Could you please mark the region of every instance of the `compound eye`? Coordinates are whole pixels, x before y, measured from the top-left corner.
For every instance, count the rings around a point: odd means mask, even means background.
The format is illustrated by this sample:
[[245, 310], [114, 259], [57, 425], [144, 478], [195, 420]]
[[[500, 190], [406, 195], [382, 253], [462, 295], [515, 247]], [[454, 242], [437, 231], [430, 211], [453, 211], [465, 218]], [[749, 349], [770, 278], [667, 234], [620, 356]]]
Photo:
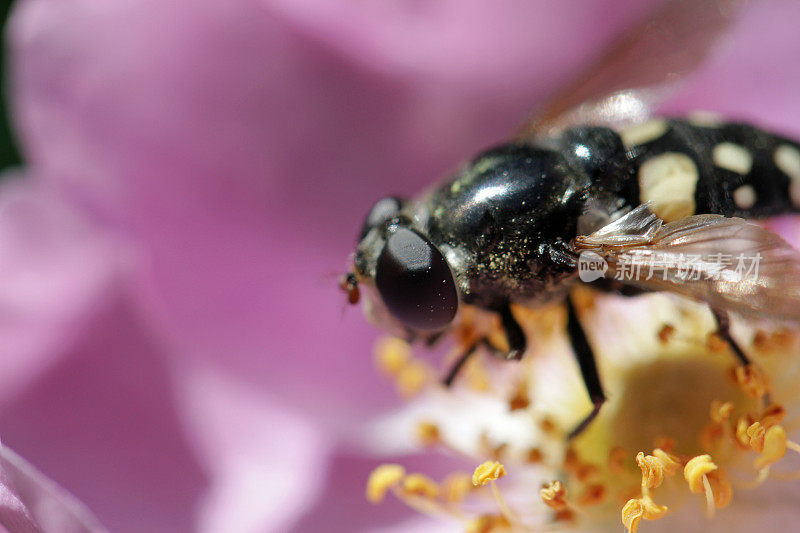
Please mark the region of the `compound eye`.
[[380, 224], [385, 220], [393, 216], [401, 210], [403, 202], [399, 198], [393, 197], [386, 197], [375, 203], [365, 221], [359, 238], [363, 239], [372, 228]]
[[454, 318], [458, 305], [458, 296], [453, 276], [446, 261], [437, 248], [416, 232], [405, 228], [401, 228], [390, 235], [378, 259], [375, 282], [383, 301], [393, 316], [409, 327], [422, 330], [436, 330], [447, 326]]

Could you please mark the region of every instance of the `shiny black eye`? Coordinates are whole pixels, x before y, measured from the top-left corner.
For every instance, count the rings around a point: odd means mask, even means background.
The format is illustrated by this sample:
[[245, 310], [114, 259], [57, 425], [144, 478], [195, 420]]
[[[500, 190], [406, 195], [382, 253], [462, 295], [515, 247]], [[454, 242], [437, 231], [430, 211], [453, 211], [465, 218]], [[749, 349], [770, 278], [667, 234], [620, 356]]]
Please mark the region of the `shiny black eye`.
[[372, 228], [380, 224], [385, 220], [393, 216], [401, 210], [403, 203], [401, 199], [394, 197], [386, 197], [375, 203], [367, 217], [362, 227], [359, 240], [363, 239]]
[[446, 261], [437, 248], [417, 233], [405, 228], [401, 228], [390, 235], [378, 259], [375, 281], [379, 292], [385, 304], [393, 316], [411, 328], [426, 330], [434, 330], [443, 328], [451, 322], [456, 313], [458, 305], [458, 296], [453, 276]]

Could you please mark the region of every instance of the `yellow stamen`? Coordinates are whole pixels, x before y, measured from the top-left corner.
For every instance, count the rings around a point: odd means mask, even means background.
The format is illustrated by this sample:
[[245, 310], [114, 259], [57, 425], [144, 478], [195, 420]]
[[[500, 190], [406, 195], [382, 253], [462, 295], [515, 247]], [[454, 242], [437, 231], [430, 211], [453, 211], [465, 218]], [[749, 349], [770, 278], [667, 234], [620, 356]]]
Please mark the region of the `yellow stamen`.
[[736, 487], [740, 489], [752, 489], [757, 487], [764, 483], [769, 477], [770, 471], [770, 467], [766, 467], [759, 470], [757, 477], [753, 480], [749, 482], [740, 482], [736, 484]]
[[757, 331], [753, 339], [753, 346], [766, 355], [778, 351], [786, 351], [790, 349], [796, 337], [791, 331], [783, 329], [773, 332]]
[[[705, 478], [710, 488], [713, 504], [716, 509], [721, 509], [729, 505], [732, 500], [733, 494], [733, 489], [724, 471], [722, 468], [708, 474]], [[704, 489], [706, 484], [704, 480]]]
[[607, 463], [609, 471], [615, 474], [618, 474], [624, 472], [624, 463], [628, 453], [624, 448], [615, 445], [609, 452]]
[[425, 387], [432, 379], [431, 371], [425, 363], [416, 359], [412, 359], [405, 364], [400, 370], [397, 376], [397, 386], [401, 394], [407, 397], [412, 396], [422, 391]]
[[702, 477], [703, 490], [706, 498], [706, 516], [709, 518], [713, 518], [715, 511], [715, 504], [713, 491], [708, 478], [705, 474]]
[[564, 459], [563, 466], [566, 470], [574, 471], [580, 464], [580, 461], [578, 457], [577, 453], [574, 448], [570, 447], [566, 450]]
[[466, 533], [498, 533], [508, 531], [510, 531], [511, 525], [507, 519], [501, 515], [482, 515], [468, 522], [466, 529]]
[[761, 417], [761, 423], [767, 428], [779, 423], [783, 420], [786, 414], [785, 408], [782, 405], [772, 404], [767, 407]]
[[473, 473], [472, 482], [474, 486], [483, 486], [490, 482], [493, 496], [502, 514], [507, 518], [510, 523], [516, 523], [517, 519], [515, 514], [511, 510], [503, 498], [497, 485], [494, 481], [506, 475], [505, 467], [500, 463], [496, 461], [487, 461], [477, 467]]
[[501, 492], [496, 483], [492, 480], [491, 485], [492, 493], [496, 503], [502, 514], [510, 523], [515, 524], [519, 521], [516, 515], [507, 504], [502, 496]]
[[470, 389], [479, 392], [487, 392], [491, 390], [491, 380], [479, 357], [472, 357], [470, 361], [467, 362], [463, 371], [466, 382]]
[[746, 434], [749, 439], [749, 446], [755, 451], [761, 453], [764, 448], [764, 443], [766, 431], [762, 424], [759, 422], [755, 422], [746, 429]]
[[644, 495], [640, 500], [643, 510], [643, 517], [645, 520], [654, 521], [664, 517], [668, 510], [668, 506], [657, 505], [650, 495]]
[[437, 497], [439, 493], [439, 488], [435, 482], [425, 475], [417, 473], [413, 473], [406, 476], [404, 480], [403, 479], [402, 490], [406, 493], [428, 499], [433, 499]]
[[509, 401], [509, 410], [513, 411], [525, 409], [530, 405], [530, 401], [527, 384], [523, 381], [516, 387], [513, 395]]
[[540, 422], [540, 427], [543, 432], [551, 434], [554, 433], [557, 427], [555, 423], [548, 417], [544, 417]]
[[504, 476], [506, 472], [502, 464], [496, 461], [487, 461], [477, 467], [473, 473], [472, 482], [474, 486], [482, 486], [488, 483]]
[[747, 432], [751, 424], [747, 419], [743, 418], [739, 418], [737, 422], [736, 429], [736, 442], [745, 448], [750, 448], [750, 438]]
[[544, 485], [540, 491], [540, 494], [543, 502], [551, 508], [557, 511], [563, 510], [567, 508], [567, 503], [565, 499], [566, 493], [566, 489], [560, 481], [556, 480], [547, 485]]
[[702, 448], [707, 451], [713, 450], [716, 445], [723, 436], [724, 435], [724, 431], [721, 425], [713, 423], [706, 426], [701, 432], [698, 438]]
[[693, 493], [700, 493], [704, 492], [704, 484], [703, 479], [705, 475], [718, 469], [717, 465], [712, 462], [710, 455], [705, 454], [695, 457], [688, 461], [684, 469], [684, 476], [690, 488]]
[[641, 501], [638, 499], [630, 499], [623, 508], [621, 513], [622, 517], [622, 523], [629, 533], [635, 533], [638, 531], [638, 527], [644, 513], [644, 508]]
[[659, 329], [658, 335], [659, 341], [663, 344], [667, 344], [674, 336], [676, 332], [676, 328], [670, 324], [665, 324]]
[[756, 367], [752, 364], [735, 367], [734, 373], [736, 380], [742, 391], [752, 398], [761, 398], [769, 391], [769, 385], [766, 376]]
[[674, 450], [676, 443], [675, 439], [671, 437], [665, 436], [660, 436], [655, 439], [654, 448], [657, 448], [663, 450], [668, 453]]
[[422, 445], [428, 447], [438, 445], [441, 441], [441, 437], [438, 426], [434, 423], [429, 421], [420, 421], [416, 427], [416, 440]]
[[536, 463], [541, 462], [543, 457], [542, 453], [539, 449], [534, 447], [528, 450], [527, 457], [527, 462], [532, 463]]
[[766, 429], [778, 424], [782, 421], [786, 414], [785, 410], [782, 406], [775, 404], [771, 404], [765, 408], [759, 420]]
[[374, 469], [370, 475], [367, 484], [366, 493], [366, 497], [368, 501], [374, 504], [381, 502], [384, 498], [387, 491], [392, 488], [400, 484], [405, 475], [405, 470], [401, 465], [393, 464], [383, 464]]
[[450, 503], [458, 503], [464, 500], [468, 493], [472, 490], [473, 486], [471, 481], [471, 477], [467, 474], [461, 473], [456, 473], [446, 477], [441, 486], [441, 491], [443, 499]]
[[582, 494], [578, 497], [577, 504], [580, 506], [587, 506], [599, 504], [605, 500], [607, 493], [605, 485], [597, 483], [598, 484], [592, 484], [587, 486]]
[[720, 424], [727, 420], [730, 416], [733, 410], [734, 406], [732, 402], [722, 402], [718, 400], [714, 400], [711, 405], [710, 414], [711, 419], [716, 423]]
[[387, 337], [379, 340], [375, 347], [375, 358], [377, 366], [383, 373], [391, 377], [397, 377], [401, 370], [412, 357], [412, 350], [409, 344], [400, 338], [394, 337]]
[[600, 469], [595, 465], [588, 463], [583, 463], [575, 470], [575, 474], [577, 479], [582, 482], [586, 481], [590, 478], [600, 473]]
[[663, 467], [661, 461], [656, 457], [651, 455], [645, 456], [643, 452], [639, 452], [636, 457], [636, 462], [642, 472], [642, 485], [651, 488], [656, 488], [662, 484], [664, 475]]
[[728, 349], [728, 344], [718, 333], [714, 332], [709, 334], [706, 340], [706, 345], [707, 349], [711, 352], [718, 353]]
[[763, 437], [761, 454], [754, 462], [755, 468], [760, 469], [767, 467], [776, 462], [785, 456], [787, 449], [787, 437], [784, 428], [778, 424], [768, 429]]
[[572, 522], [575, 518], [575, 513], [570, 509], [562, 509], [564, 510], [554, 512], [553, 520], [556, 522]]
[[711, 459], [710, 455], [703, 455], [692, 458], [684, 467], [684, 476], [688, 483], [691, 491], [695, 493], [705, 493], [708, 517], [713, 516], [715, 509], [727, 506], [732, 498], [732, 488], [725, 474]]
[[653, 449], [653, 454], [660, 462], [665, 474], [670, 476], [677, 472], [681, 465], [679, 459], [660, 448]]

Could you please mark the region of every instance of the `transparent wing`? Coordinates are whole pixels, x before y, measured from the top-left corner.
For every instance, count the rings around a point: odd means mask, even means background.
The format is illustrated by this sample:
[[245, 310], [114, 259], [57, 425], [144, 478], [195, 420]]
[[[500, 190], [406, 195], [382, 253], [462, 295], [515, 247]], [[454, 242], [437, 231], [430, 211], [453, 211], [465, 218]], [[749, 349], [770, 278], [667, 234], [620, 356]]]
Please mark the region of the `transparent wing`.
[[594, 233], [576, 238], [574, 245], [576, 252], [594, 252], [606, 261], [608, 268], [605, 276], [649, 290], [667, 291], [707, 302], [711, 307], [734, 312], [754, 318], [769, 318], [784, 321], [800, 322], [800, 253], [773, 232], [740, 218], [728, 218], [718, 215], [696, 215], [666, 224], [652, 213], [649, 205], [643, 205]]
[[519, 132], [519, 138], [532, 139], [552, 135], [568, 127], [583, 124], [593, 124], [614, 126], [644, 121], [673, 92], [682, 78], [702, 63], [730, 25], [743, 0], [671, 0], [625, 34], [594, 64], [537, 109]]

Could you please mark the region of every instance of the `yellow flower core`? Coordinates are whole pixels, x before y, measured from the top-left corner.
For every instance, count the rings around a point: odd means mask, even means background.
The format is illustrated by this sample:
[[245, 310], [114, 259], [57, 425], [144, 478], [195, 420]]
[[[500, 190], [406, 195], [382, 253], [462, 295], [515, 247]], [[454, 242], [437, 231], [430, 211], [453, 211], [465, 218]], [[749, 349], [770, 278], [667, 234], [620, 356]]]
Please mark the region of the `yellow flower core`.
[[[800, 400], [797, 387], [800, 371], [794, 363], [800, 343], [798, 332], [790, 329], [760, 330], [738, 321], [732, 331], [753, 364], [739, 366], [728, 344], [716, 333], [714, 317], [702, 305], [653, 294], [638, 310], [619, 318], [603, 306], [614, 298], [583, 290], [573, 301], [597, 356], [600, 373], [609, 399], [596, 420], [580, 436], [568, 441], [567, 434], [591, 409], [564, 334], [564, 311], [557, 307], [541, 309], [513, 308], [513, 312], [532, 341], [532, 349], [521, 362], [501, 362], [480, 351], [468, 361], [452, 388], [441, 387], [438, 377], [447, 373], [446, 364], [437, 370], [401, 339], [383, 340], [375, 350], [378, 369], [394, 381], [399, 393], [426, 408], [409, 431], [420, 446], [471, 458], [478, 467], [455, 472], [438, 481], [419, 473], [407, 474], [399, 464], [378, 466], [367, 482], [367, 499], [376, 504], [389, 492], [420, 512], [459, 521], [467, 532], [528, 531], [598, 525], [609, 530], [620, 524], [633, 533], [650, 521], [665, 519], [689, 505], [701, 505], [709, 516], [772, 478], [800, 478], [800, 474], [771, 471], [790, 450], [800, 453], [800, 445], [789, 438], [784, 423]], [[448, 362], [481, 337], [500, 349], [506, 342], [496, 317], [469, 307], [453, 332]], [[540, 500], [532, 505], [530, 496], [538, 487]], [[616, 308], [625, 314], [625, 303]]]

